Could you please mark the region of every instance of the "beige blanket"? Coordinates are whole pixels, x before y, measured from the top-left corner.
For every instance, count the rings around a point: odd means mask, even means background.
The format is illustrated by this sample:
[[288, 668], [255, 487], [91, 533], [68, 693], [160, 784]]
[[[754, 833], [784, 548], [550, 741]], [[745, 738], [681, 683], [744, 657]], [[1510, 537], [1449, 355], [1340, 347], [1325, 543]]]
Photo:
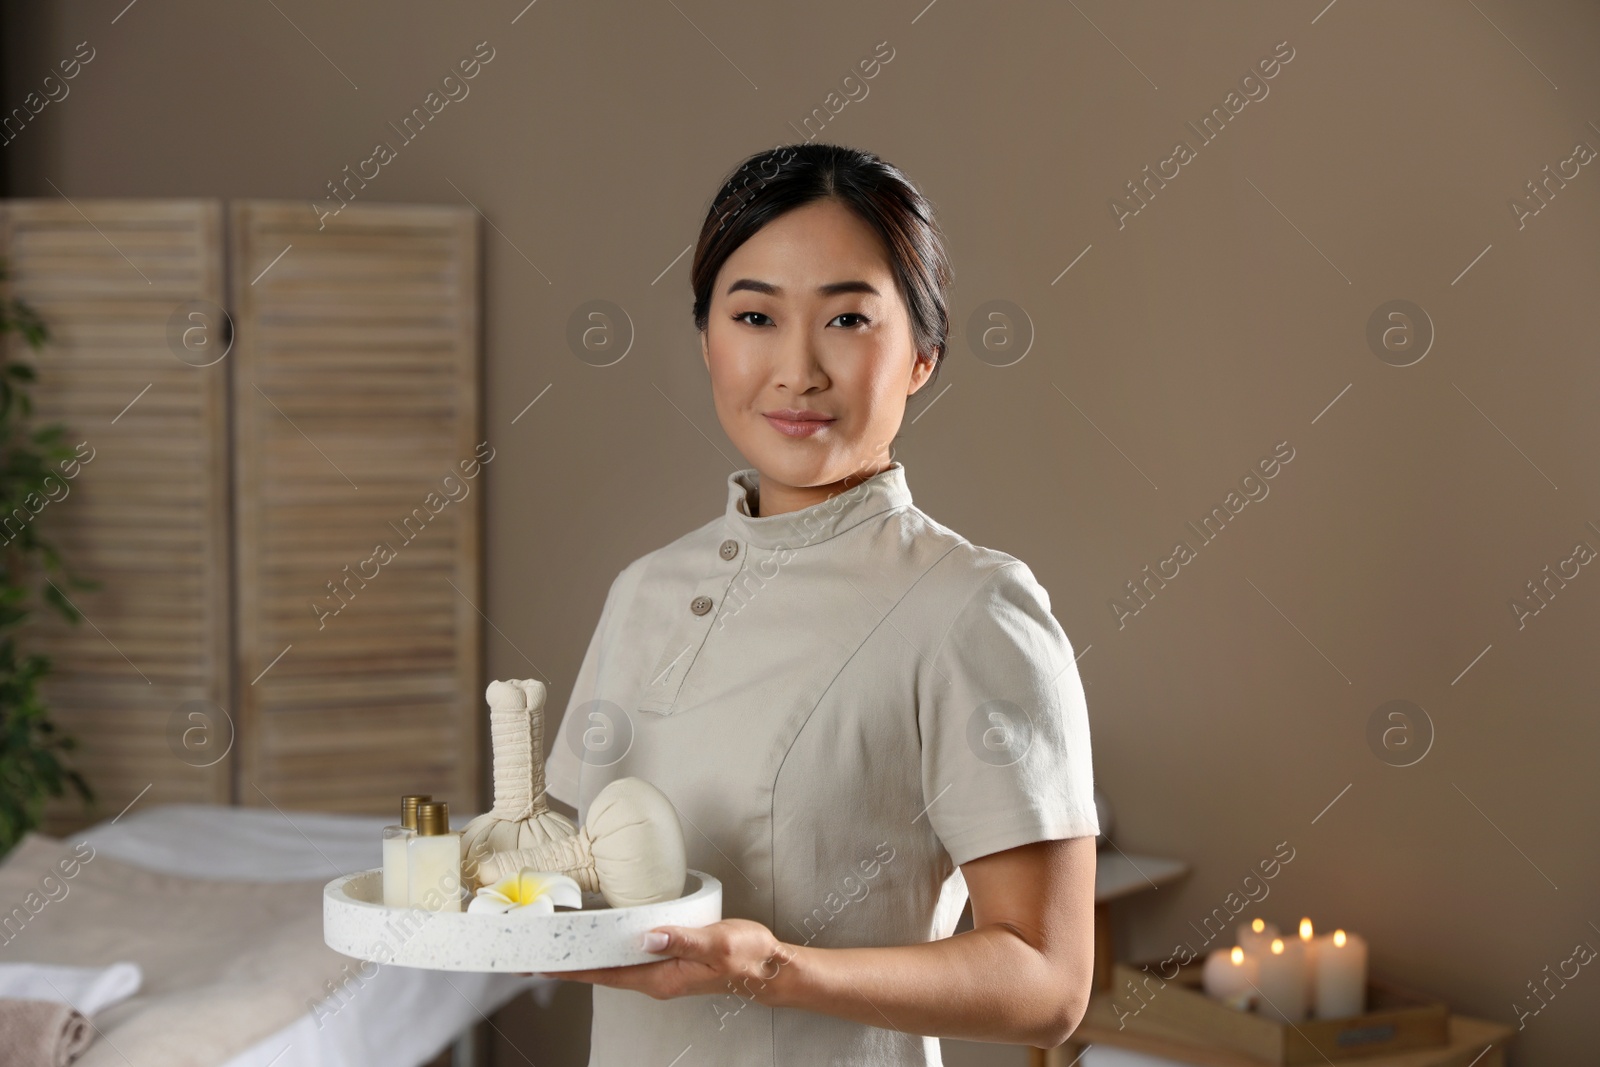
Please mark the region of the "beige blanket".
[[0, 864], [0, 961], [103, 966], [123, 959], [139, 963], [145, 980], [139, 994], [98, 1014], [92, 1021], [100, 1035], [75, 1067], [209, 1067], [228, 1059], [291, 1022], [350, 980], [343, 997], [361, 996], [356, 962], [324, 946], [322, 932], [321, 882], [262, 883], [196, 880], [152, 872], [94, 854], [91, 847], [30, 833]]

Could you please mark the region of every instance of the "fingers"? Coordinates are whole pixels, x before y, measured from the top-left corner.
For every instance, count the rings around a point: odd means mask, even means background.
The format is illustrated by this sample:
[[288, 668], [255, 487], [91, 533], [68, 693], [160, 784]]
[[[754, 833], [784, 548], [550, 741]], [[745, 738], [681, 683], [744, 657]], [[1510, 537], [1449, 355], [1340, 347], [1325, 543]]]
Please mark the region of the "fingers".
[[648, 931], [641, 940], [643, 950], [721, 969], [736, 957], [743, 958], [759, 953], [762, 960], [777, 955], [781, 964], [789, 962], [787, 951], [764, 927], [754, 923], [744, 924], [737, 920], [717, 922], [704, 927], [660, 926]]
[[551, 976], [567, 981], [584, 982], [597, 985], [635, 990], [653, 996], [658, 996], [662, 969], [673, 965], [670, 960], [649, 963], [583, 970], [564, 971]]
[[544, 977], [638, 991], [657, 999], [702, 993], [720, 992], [729, 980], [752, 975], [769, 982], [781, 967], [793, 959], [793, 949], [778, 942], [763, 925], [723, 921], [705, 927], [659, 926], [647, 931], [637, 942], [645, 951], [665, 958], [633, 965], [555, 972]]
[[698, 928], [675, 926], [655, 927], [643, 936], [642, 943], [644, 951], [690, 960], [702, 960], [714, 953], [713, 942], [718, 935], [712, 928]]
[[559, 977], [563, 981], [586, 982], [593, 982], [596, 971], [575, 970], [560, 972]]
[[550, 975], [566, 981], [585, 982], [601, 985], [617, 985], [626, 984], [619, 980], [622, 976], [618, 973], [630, 969], [626, 967], [607, 968], [566, 971], [561, 972], [557, 975]]

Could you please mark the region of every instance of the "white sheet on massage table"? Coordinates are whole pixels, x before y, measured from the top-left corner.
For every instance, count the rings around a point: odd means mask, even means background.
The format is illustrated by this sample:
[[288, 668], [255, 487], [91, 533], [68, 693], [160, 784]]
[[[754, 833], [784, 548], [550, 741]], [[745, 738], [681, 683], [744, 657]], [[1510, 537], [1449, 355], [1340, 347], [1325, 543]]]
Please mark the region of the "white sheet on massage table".
[[[99, 854], [153, 870], [187, 876], [267, 882], [324, 879], [381, 865], [381, 831], [385, 818], [200, 805], [163, 805], [134, 810], [70, 838], [87, 840]], [[487, 1016], [527, 988], [547, 1007], [557, 982], [504, 974], [449, 973], [383, 965], [371, 979], [356, 978], [341, 997], [342, 1009], [333, 999], [220, 1066], [224, 1067], [414, 1067], [431, 1059], [467, 1025]], [[452, 813], [452, 825], [464, 826], [470, 817]]]

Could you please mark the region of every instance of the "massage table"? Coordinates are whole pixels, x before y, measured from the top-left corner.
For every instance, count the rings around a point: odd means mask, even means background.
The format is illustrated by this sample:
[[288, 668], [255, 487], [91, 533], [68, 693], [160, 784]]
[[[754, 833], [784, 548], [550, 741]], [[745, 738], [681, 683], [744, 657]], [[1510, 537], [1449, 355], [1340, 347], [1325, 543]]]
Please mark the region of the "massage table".
[[[430, 971], [349, 961], [349, 978], [318, 1003], [309, 1002], [305, 1013], [218, 1063], [217, 1067], [410, 1067], [429, 1062], [454, 1041], [457, 1067], [471, 1065], [471, 1028], [521, 993], [528, 990], [547, 1008], [558, 982], [514, 975]], [[324, 882], [342, 874], [380, 866], [383, 818], [202, 805], [153, 805], [140, 808], [137, 804], [128, 812], [62, 839], [69, 844], [87, 842], [100, 857], [165, 875], [247, 883]], [[17, 939], [22, 958], [44, 963], [84, 961], [48, 959], [49, 938]], [[292, 937], [320, 942], [320, 894], [316, 922], [297, 922]], [[96, 916], [81, 906], [71, 915], [75, 923], [93, 923]], [[118, 1030], [111, 1028], [99, 1044], [114, 1044]], [[85, 1058], [110, 1051], [91, 1047]]]

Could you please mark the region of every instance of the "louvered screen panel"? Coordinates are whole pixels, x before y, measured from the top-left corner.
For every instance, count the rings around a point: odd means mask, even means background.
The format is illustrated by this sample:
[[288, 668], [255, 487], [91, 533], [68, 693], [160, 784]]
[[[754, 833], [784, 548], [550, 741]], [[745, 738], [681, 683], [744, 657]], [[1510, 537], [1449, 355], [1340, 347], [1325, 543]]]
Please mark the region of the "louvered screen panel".
[[240, 718], [244, 737], [238, 799], [249, 806], [392, 813], [401, 793], [430, 792], [459, 812], [477, 808], [481, 721], [480, 512], [485, 477], [479, 453], [479, 322], [477, 218], [465, 208], [351, 204], [323, 227], [305, 202], [251, 202], [231, 204], [231, 287], [237, 332], [234, 369]]
[[[39, 611], [25, 641], [52, 658], [56, 670], [42, 690], [57, 722], [81, 742], [73, 759], [99, 794], [99, 810], [87, 813], [76, 802], [52, 805], [45, 829], [61, 834], [95, 817], [116, 816], [129, 802], [229, 801], [230, 622], [226, 426], [227, 380], [226, 333], [218, 305], [223, 301], [221, 210], [217, 202], [25, 199], [0, 203], [0, 245], [12, 276], [11, 291], [38, 309], [54, 336], [38, 362], [37, 419], [66, 424], [70, 440], [89, 458], [33, 519], [79, 573], [100, 583], [95, 591], [64, 590], [88, 619], [72, 628], [47, 611]], [[11, 355], [27, 359], [21, 340], [10, 337]]]

